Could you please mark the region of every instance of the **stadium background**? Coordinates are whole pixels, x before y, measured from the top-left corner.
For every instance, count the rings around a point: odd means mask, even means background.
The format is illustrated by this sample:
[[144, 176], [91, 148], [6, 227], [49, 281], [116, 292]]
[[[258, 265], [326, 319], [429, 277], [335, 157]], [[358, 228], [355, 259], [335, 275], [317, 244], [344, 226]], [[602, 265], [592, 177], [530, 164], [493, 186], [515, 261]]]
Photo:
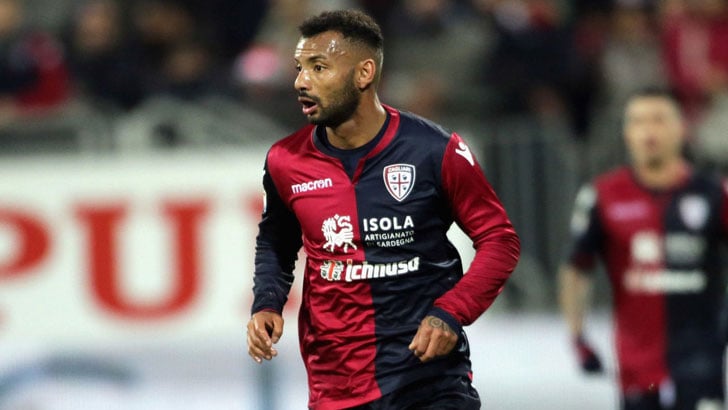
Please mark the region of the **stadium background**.
[[[470, 329], [476, 382], [487, 409], [613, 409], [615, 404], [607, 285], [599, 275], [587, 331], [607, 362], [610, 376], [585, 378], [577, 372], [568, 336], [555, 305], [555, 270], [566, 249], [571, 201], [581, 182], [625, 160], [619, 132], [622, 102], [630, 90], [649, 85], [671, 86], [683, 101], [690, 125], [689, 155], [698, 163], [724, 172], [728, 166], [728, 144], [723, 134], [728, 115], [728, 21], [722, 0], [349, 0], [137, 0], [0, 0], [0, 409], [303, 409], [306, 401], [306, 381], [297, 349], [295, 319], [297, 296], [291, 296], [280, 358], [257, 367], [246, 354], [244, 325], [249, 315], [253, 243], [261, 207], [260, 171], [267, 146], [304, 123], [292, 91], [294, 71], [291, 58], [298, 23], [308, 15], [330, 8], [360, 7], [374, 14], [385, 30], [385, 70], [380, 92], [385, 103], [426, 116], [458, 132], [472, 145], [522, 237], [523, 255], [500, 300]], [[467, 241], [456, 228], [450, 234], [467, 260], [473, 255]]]

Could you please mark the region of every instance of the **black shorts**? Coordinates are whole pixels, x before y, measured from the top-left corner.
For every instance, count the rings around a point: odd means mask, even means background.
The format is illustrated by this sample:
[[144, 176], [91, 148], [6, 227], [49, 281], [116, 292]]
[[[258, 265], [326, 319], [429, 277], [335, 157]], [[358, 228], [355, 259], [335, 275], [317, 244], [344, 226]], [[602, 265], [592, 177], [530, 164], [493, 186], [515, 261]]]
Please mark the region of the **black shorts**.
[[442, 376], [433, 378], [423, 379], [383, 396], [376, 400], [348, 410], [475, 410], [479, 410], [481, 406], [481, 401], [469, 378], [465, 376]]

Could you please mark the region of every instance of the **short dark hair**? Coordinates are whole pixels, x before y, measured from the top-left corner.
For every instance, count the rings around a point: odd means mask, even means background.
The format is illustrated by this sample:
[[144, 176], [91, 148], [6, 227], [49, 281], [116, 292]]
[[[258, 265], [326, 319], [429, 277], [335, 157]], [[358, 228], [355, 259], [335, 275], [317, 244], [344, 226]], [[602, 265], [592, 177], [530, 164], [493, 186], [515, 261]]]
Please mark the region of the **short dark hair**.
[[365, 44], [376, 52], [381, 54], [383, 50], [383, 35], [380, 27], [372, 17], [361, 11], [352, 9], [346, 10], [326, 11], [318, 15], [306, 19], [299, 27], [299, 31], [303, 37], [309, 38], [327, 31], [333, 31], [341, 33], [343, 37], [351, 41]]
[[669, 100], [674, 103], [676, 107], [680, 108], [681, 106], [680, 101], [674, 92], [674, 91], [668, 88], [657, 86], [646, 86], [637, 89], [631, 92], [627, 97], [627, 101], [631, 101], [637, 98], [663, 98]]

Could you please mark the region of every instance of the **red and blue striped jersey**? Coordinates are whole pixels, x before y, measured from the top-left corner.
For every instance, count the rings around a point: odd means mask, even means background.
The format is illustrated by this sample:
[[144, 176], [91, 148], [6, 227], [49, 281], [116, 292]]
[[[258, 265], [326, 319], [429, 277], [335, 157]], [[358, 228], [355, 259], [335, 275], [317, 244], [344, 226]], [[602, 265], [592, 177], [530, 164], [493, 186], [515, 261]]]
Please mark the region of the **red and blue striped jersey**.
[[[340, 160], [326, 152], [314, 125], [307, 126], [273, 145], [267, 155], [264, 182], [266, 205], [257, 238], [253, 312], [267, 309], [282, 312], [293, 279], [292, 272], [298, 250], [303, 246], [306, 256], [299, 324], [300, 346], [308, 376], [311, 408], [324, 410], [355, 406], [373, 400], [421, 378], [444, 374], [470, 375], [469, 349], [462, 326], [471, 324], [491, 305], [516, 265], [520, 250], [519, 240], [506, 213], [470, 149], [460, 137], [421, 117], [386, 107], [389, 117], [379, 141], [360, 159], [353, 175], [348, 175]], [[461, 334], [458, 346], [448, 355], [423, 364], [407, 349], [422, 319], [429, 314], [442, 318]], [[465, 274], [460, 256], [446, 234], [454, 221], [472, 239], [476, 254]]]
[[720, 246], [728, 236], [728, 184], [710, 176], [692, 171], [677, 187], [667, 191], [655, 191], [642, 186], [628, 167], [622, 167], [604, 175], [582, 188], [577, 198], [572, 224], [574, 242], [571, 263], [580, 269], [589, 270], [595, 265], [597, 255], [603, 260], [611, 284], [615, 327], [615, 339], [621, 387], [625, 391], [646, 391], [669, 381], [695, 381], [721, 378], [724, 346], [719, 330], [721, 309], [725, 292]]

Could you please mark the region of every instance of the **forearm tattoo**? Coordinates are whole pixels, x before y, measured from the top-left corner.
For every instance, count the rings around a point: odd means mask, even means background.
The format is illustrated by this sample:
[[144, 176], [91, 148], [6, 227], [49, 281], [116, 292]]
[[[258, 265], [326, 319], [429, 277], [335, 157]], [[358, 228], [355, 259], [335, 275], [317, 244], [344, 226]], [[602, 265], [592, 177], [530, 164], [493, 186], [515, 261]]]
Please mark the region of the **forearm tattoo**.
[[453, 333], [452, 332], [452, 330], [450, 326], [445, 322], [441, 319], [433, 316], [429, 316], [427, 322], [431, 327], [436, 328], [440, 328], [447, 332]]

